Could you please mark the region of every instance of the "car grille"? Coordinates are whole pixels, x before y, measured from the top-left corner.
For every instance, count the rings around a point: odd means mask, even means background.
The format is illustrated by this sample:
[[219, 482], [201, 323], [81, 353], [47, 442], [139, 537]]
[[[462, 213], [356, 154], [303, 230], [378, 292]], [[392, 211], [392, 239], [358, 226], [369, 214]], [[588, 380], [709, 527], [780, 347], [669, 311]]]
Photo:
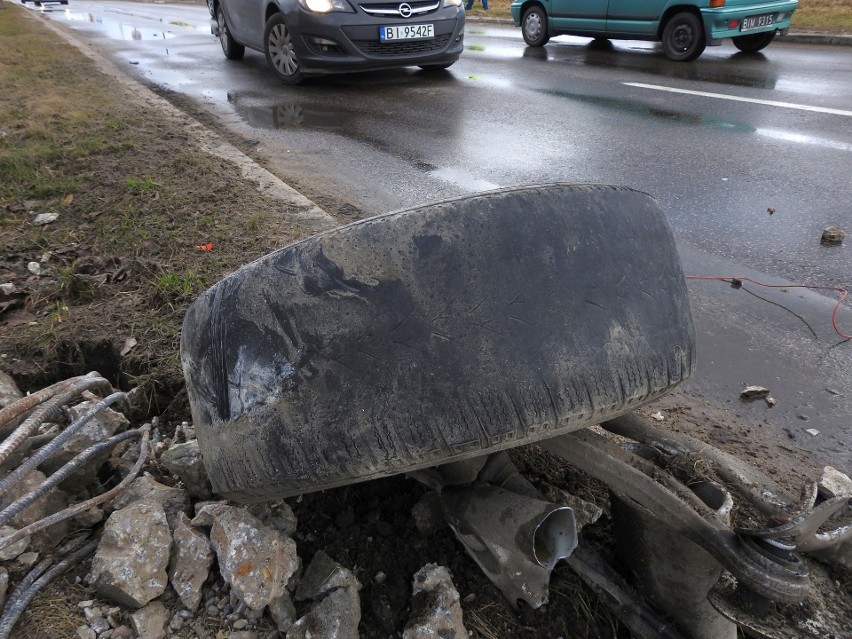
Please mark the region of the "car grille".
[[375, 40], [358, 40], [354, 41], [355, 46], [365, 54], [376, 56], [392, 56], [434, 52], [446, 48], [450, 40], [451, 34], [444, 34], [430, 40], [408, 41], [389, 43], [385, 43]]
[[[394, 2], [390, 3], [364, 4], [359, 4], [360, 8], [367, 14], [376, 16], [397, 17], [401, 17], [399, 10], [401, 2]], [[419, 1], [415, 0], [407, 3], [411, 9], [411, 17], [419, 17], [435, 11], [441, 7], [441, 0], [425, 0]]]

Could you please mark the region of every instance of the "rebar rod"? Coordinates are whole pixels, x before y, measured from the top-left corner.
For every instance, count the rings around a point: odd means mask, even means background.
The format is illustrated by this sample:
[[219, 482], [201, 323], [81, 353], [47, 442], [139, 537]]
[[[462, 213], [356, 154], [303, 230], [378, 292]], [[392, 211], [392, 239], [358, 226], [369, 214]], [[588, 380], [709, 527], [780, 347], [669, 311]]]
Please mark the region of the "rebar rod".
[[52, 455], [95, 416], [109, 406], [118, 401], [126, 398], [126, 394], [122, 392], [116, 392], [101, 400], [87, 410], [48, 444], [19, 465], [16, 469], [0, 481], [0, 496], [26, 476], [30, 471], [38, 466]]
[[0, 439], [4, 438], [15, 429], [7, 426], [10, 422], [24, 415], [45, 401], [62, 392], [79, 381], [98, 378], [103, 379], [97, 372], [91, 372], [83, 376], [74, 377], [61, 381], [22, 398], [0, 410]]

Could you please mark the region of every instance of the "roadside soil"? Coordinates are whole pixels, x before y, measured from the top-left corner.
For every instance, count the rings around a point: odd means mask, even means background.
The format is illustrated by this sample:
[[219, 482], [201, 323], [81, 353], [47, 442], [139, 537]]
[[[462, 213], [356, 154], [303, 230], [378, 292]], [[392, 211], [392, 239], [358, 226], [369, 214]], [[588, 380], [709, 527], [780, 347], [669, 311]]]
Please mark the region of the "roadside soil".
[[[146, 98], [104, 74], [74, 48], [56, 40], [36, 16], [10, 3], [0, 3], [0, 206], [0, 366], [26, 393], [73, 375], [96, 369], [120, 389], [139, 388], [144, 398], [133, 417], [137, 422], [158, 414], [165, 434], [189, 416], [178, 359], [179, 337], [184, 310], [199, 292], [241, 265], [304, 236], [308, 232], [282, 203], [262, 194], [229, 163], [200, 151], [189, 124], [156, 110]], [[564, 563], [553, 574], [550, 603], [538, 610], [513, 610], [463, 551], [447, 528], [426, 537], [415, 528], [410, 510], [426, 491], [413, 480], [396, 477], [289, 499], [299, 520], [299, 553], [306, 561], [320, 548], [355, 572], [362, 584], [362, 637], [397, 637], [407, 618], [413, 573], [430, 561], [449, 566], [462, 599], [466, 625], [473, 638], [629, 637], [627, 629]], [[662, 412], [666, 428], [694, 435], [752, 463], [797, 493], [804, 482], [818, 477], [823, 465], [760, 422], [745, 422], [732, 410], [677, 391], [643, 413]], [[72, 637], [84, 620], [77, 603], [91, 595], [72, 578], [85, 573], [85, 565], [38, 596], [19, 623], [13, 637]], [[557, 485], [609, 508], [605, 488], [532, 446], [512, 453], [533, 483]], [[592, 543], [616, 566], [609, 515], [584, 531], [582, 543]], [[837, 584], [852, 599], [848, 575], [836, 574]], [[57, 214], [54, 220], [40, 226], [38, 214]], [[332, 193], [334, 201], [345, 201], [346, 193]]]

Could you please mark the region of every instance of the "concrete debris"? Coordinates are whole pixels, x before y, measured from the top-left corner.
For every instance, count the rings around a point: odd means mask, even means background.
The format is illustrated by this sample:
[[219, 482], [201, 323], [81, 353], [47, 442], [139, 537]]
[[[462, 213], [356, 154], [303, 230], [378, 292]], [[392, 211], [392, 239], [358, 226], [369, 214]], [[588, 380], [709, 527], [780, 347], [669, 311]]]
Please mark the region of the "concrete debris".
[[95, 526], [103, 520], [105, 515], [103, 509], [98, 506], [93, 506], [87, 510], [73, 517], [72, 520], [75, 524], [82, 528], [91, 528]]
[[133, 630], [129, 627], [125, 625], [122, 625], [115, 628], [112, 635], [112, 639], [131, 639], [134, 635]]
[[161, 455], [160, 461], [164, 467], [181, 480], [191, 496], [197, 499], [206, 500], [212, 498], [212, 491], [206, 470], [203, 464], [200, 449], [197, 440], [193, 440], [186, 443], [173, 445]]
[[[61, 447], [56, 453], [39, 466], [47, 474], [53, 473], [80, 453], [95, 444], [102, 442], [118, 432], [122, 432], [129, 427], [129, 421], [119, 412], [106, 408], [92, 418], [65, 443]], [[96, 478], [98, 469], [109, 457], [111, 451], [105, 450], [91, 458], [77, 471], [60, 485], [67, 490], [82, 490]], [[69, 408], [69, 417], [73, 422], [97, 403], [93, 400], [83, 402]]]
[[463, 624], [463, 615], [458, 594], [447, 568], [436, 564], [427, 564], [414, 575], [413, 584], [413, 593], [410, 616], [403, 633], [403, 639], [462, 639], [469, 636]]
[[806, 429], [808, 430], [804, 431], [812, 436], [816, 436], [819, 435], [820, 431], [816, 429]]
[[44, 226], [51, 223], [55, 222], [60, 216], [56, 213], [41, 213], [36, 216], [32, 222], [33, 226]]
[[821, 243], [825, 245], [841, 245], [845, 237], [845, 231], [833, 226], [823, 230], [821, 238]]
[[27, 571], [34, 566], [39, 559], [39, 552], [26, 552], [20, 555], [16, 558], [15, 563], [18, 569], [23, 571]]
[[650, 415], [656, 421], [664, 421], [665, 419], [665, 415], [660, 411], [658, 411]]
[[830, 466], [825, 466], [818, 483], [819, 494], [826, 499], [830, 499], [841, 496], [845, 496], [852, 497], [852, 479], [847, 475]]
[[76, 637], [79, 639], [97, 639], [97, 635], [94, 630], [87, 625], [82, 625], [76, 628]]
[[111, 629], [111, 627], [107, 620], [102, 617], [98, 616], [93, 618], [89, 621], [89, 625], [99, 636]]
[[[67, 493], [59, 489], [55, 489], [11, 518], [8, 524], [15, 528], [20, 529], [39, 520], [62, 510], [67, 507], [69, 502]], [[46, 480], [46, 476], [42, 472], [35, 470], [29, 473], [16, 484], [7, 490], [0, 499], [0, 510], [5, 508], [34, 489]], [[68, 530], [68, 521], [63, 521], [33, 535], [31, 545], [36, 548], [43, 549], [53, 548], [56, 542], [64, 537]]]
[[324, 594], [338, 588], [351, 588], [356, 591], [360, 590], [361, 586], [354, 574], [349, 570], [341, 566], [323, 551], [318, 551], [313, 557], [297, 587], [295, 597], [297, 601], [312, 600], [320, 599]]
[[126, 490], [111, 503], [115, 509], [121, 509], [139, 501], [155, 501], [161, 504], [171, 524], [182, 514], [190, 512], [190, 503], [186, 490], [167, 486], [158, 482], [149, 474], [145, 473], [144, 475], [135, 479]]
[[359, 639], [358, 628], [361, 617], [360, 600], [356, 589], [348, 587], [334, 589], [304, 616], [294, 623], [286, 634], [286, 639]]
[[285, 591], [281, 596], [273, 600], [268, 606], [268, 610], [270, 615], [281, 633], [286, 633], [292, 626], [296, 620], [297, 616], [296, 610], [289, 593]]
[[138, 345], [138, 341], [133, 337], [126, 338], [122, 348], [120, 352], [120, 356], [124, 357], [126, 355], [137, 345]]
[[235, 595], [251, 609], [260, 611], [285, 592], [287, 582], [300, 566], [294, 541], [278, 531], [265, 526], [245, 509], [221, 504], [211, 504], [203, 507], [192, 521], [193, 525], [211, 525], [210, 539], [217, 556], [219, 568], [223, 578], [231, 587]]
[[765, 401], [768, 407], [772, 408], [773, 407], [777, 404], [777, 400], [770, 396], [765, 397]]
[[[8, 561], [16, 558], [26, 551], [31, 541], [31, 536], [27, 536], [22, 539], [4, 548], [0, 549], [0, 561]], [[4, 525], [0, 527], [0, 539], [17, 532], [18, 529], [7, 525]]]
[[0, 408], [5, 408], [24, 396], [23, 394], [18, 388], [12, 377], [0, 370]]
[[761, 386], [746, 386], [741, 392], [740, 399], [744, 401], [753, 401], [759, 399], [764, 399], [769, 396], [770, 390]]
[[170, 559], [171, 535], [162, 504], [153, 500], [136, 502], [113, 513], [106, 522], [104, 532], [92, 563], [91, 580], [98, 593], [121, 604], [135, 608], [143, 606], [163, 593], [167, 585], [166, 569]]
[[266, 526], [278, 531], [287, 536], [291, 536], [296, 532], [297, 526], [297, 519], [291, 507], [282, 500], [275, 502], [268, 502], [249, 505], [247, 508], [252, 515], [256, 517]]
[[412, 508], [411, 514], [414, 520], [415, 526], [419, 532], [425, 536], [431, 536], [437, 533], [448, 525], [440, 503], [440, 497], [436, 491], [428, 491]]
[[210, 542], [204, 534], [190, 525], [190, 520], [184, 513], [180, 513], [175, 521], [173, 532], [173, 547], [169, 570], [170, 581], [185, 607], [191, 611], [195, 611], [198, 607], [202, 596], [202, 587], [209, 575], [214, 557]]
[[33, 275], [38, 276], [42, 276], [42, 267], [38, 262], [32, 261], [27, 263], [27, 270]]
[[169, 612], [161, 602], [157, 601], [153, 601], [131, 615], [131, 623], [139, 639], [164, 639], [166, 636], [166, 626], [170, 618]]

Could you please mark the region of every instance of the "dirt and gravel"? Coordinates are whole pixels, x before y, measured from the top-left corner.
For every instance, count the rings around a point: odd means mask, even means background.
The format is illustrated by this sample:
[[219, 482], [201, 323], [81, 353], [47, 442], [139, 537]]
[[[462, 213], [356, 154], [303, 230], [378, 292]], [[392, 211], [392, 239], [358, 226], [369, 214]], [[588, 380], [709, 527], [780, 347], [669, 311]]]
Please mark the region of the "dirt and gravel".
[[[197, 143], [193, 124], [157, 110], [145, 95], [115, 81], [69, 45], [56, 42], [39, 19], [6, 2], [0, 8], [0, 169], [0, 366], [26, 393], [70, 376], [96, 369], [120, 389], [141, 388], [145, 400], [136, 404], [134, 422], [158, 415], [165, 435], [190, 417], [177, 356], [181, 321], [187, 305], [203, 289], [242, 264], [310, 233], [290, 209], [243, 178], [232, 163], [204, 152]], [[550, 603], [538, 610], [513, 610], [465, 554], [447, 527], [427, 536], [417, 530], [410, 512], [426, 488], [401, 476], [288, 499], [299, 521], [295, 538], [302, 558], [322, 550], [354, 572], [363, 585], [361, 635], [367, 638], [397, 637], [407, 619], [413, 573], [431, 561], [448, 567], [461, 596], [466, 625], [472, 637], [629, 637], [629, 632], [564, 563], [558, 566], [552, 578]], [[818, 477], [823, 465], [764, 423], [744, 421], [732, 409], [677, 391], [642, 412], [663, 414], [665, 427], [697, 437], [754, 464], [796, 493], [804, 482]], [[15, 637], [71, 637], [85, 618], [77, 603], [92, 594], [73, 579], [85, 573], [85, 565], [38, 596], [18, 625]], [[558, 485], [607, 506], [606, 489], [533, 446], [512, 453], [530, 481]], [[616, 564], [608, 515], [584, 531], [581, 543], [592, 543]], [[836, 573], [837, 585], [852, 600], [850, 576]], [[52, 222], [37, 223], [38, 214], [56, 214]], [[345, 202], [345, 193], [329, 193], [329, 201]]]

